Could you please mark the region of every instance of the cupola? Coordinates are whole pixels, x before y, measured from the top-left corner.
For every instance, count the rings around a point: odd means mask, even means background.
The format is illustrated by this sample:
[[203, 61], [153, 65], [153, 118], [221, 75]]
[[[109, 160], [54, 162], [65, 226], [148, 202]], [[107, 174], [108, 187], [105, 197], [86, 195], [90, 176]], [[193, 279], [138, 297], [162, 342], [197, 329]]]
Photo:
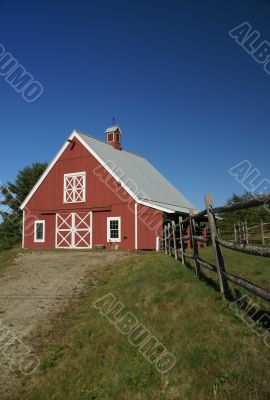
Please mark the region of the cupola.
[[106, 143], [107, 143], [113, 146], [115, 149], [120, 150], [121, 150], [121, 137], [122, 133], [120, 127], [116, 125], [115, 125], [108, 127], [105, 132], [106, 136]]

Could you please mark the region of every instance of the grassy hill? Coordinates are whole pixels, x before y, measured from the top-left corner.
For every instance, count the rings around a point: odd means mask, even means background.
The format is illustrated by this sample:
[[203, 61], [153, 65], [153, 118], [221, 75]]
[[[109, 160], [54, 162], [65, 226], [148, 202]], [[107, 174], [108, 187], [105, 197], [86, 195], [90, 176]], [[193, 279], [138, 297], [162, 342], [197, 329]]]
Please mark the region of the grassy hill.
[[[213, 289], [204, 282], [198, 281], [192, 272], [168, 256], [150, 253], [131, 257], [115, 265], [113, 269], [102, 269], [96, 283], [89, 281], [89, 288], [77, 302], [72, 302], [67, 312], [50, 321], [38, 331], [33, 339], [37, 353], [42, 361], [39, 371], [29, 377], [21, 377], [8, 398], [14, 400], [167, 400], [250, 399], [270, 399], [269, 377], [269, 361], [270, 349], [235, 314]], [[92, 303], [111, 292], [118, 301], [122, 302], [126, 311], [131, 311], [146, 328], [162, 342], [170, 352], [176, 356], [176, 365], [166, 374], [161, 374], [111, 323], [98, 312]], [[245, 264], [245, 259], [241, 265], [243, 269]]]
[[[223, 248], [222, 251], [223, 253], [226, 270], [227, 271], [245, 279], [249, 280], [255, 284], [263, 287], [268, 290], [270, 290], [270, 259], [267, 257], [256, 256], [250, 255], [235, 251]], [[200, 257], [213, 264], [215, 264], [215, 259], [213, 254], [212, 247], [208, 247], [205, 249], [200, 249], [199, 252]], [[203, 272], [217, 282], [217, 275], [214, 274], [204, 269]]]

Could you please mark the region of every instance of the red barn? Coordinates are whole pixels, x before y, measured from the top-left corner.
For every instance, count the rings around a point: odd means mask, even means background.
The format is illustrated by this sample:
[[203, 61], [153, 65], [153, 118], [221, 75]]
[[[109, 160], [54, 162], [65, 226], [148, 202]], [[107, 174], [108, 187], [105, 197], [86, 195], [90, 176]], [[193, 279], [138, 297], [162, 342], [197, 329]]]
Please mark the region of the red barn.
[[106, 130], [106, 138], [105, 142], [76, 130], [72, 132], [68, 139], [27, 197], [21, 206], [23, 213], [23, 248], [94, 248], [99, 245], [106, 248], [133, 249], [155, 249], [162, 231], [164, 222], [167, 218], [174, 219], [181, 215], [187, 215], [190, 208], [194, 208], [190, 202], [180, 193], [144, 158], [121, 148], [121, 129], [117, 126], [112, 126]]

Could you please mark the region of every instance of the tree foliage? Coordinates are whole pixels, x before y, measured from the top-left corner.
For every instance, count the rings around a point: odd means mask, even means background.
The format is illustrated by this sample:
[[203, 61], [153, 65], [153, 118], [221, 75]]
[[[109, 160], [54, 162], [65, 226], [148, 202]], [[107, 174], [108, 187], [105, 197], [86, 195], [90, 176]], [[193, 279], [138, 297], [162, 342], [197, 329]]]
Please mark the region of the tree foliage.
[[[252, 208], [244, 209], [226, 213], [219, 215], [224, 219], [219, 222], [219, 226], [222, 231], [233, 231], [234, 227], [234, 224], [238, 224], [246, 221], [250, 225], [258, 225], [261, 221], [266, 222], [270, 222], [270, 208], [266, 206], [262, 205], [262, 206]], [[250, 192], [246, 192], [242, 195], [238, 195], [234, 193], [231, 198], [226, 202], [229, 205], [239, 204], [241, 202], [254, 198], [254, 194]]]
[[26, 167], [20, 171], [18, 173], [14, 183], [8, 181], [6, 185], [0, 185], [0, 206], [1, 204], [0, 214], [2, 217], [2, 222], [0, 225], [0, 249], [7, 249], [21, 240], [22, 212], [19, 207], [31, 190], [39, 178], [47, 167], [47, 163], [34, 163], [30, 166]]

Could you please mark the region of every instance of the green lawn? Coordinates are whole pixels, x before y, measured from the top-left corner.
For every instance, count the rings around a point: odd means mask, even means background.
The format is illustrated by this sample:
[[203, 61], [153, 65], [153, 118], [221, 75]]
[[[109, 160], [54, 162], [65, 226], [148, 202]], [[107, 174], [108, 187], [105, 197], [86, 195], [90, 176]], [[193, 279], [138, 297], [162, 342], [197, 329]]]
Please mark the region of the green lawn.
[[[270, 259], [266, 257], [253, 256], [223, 248], [222, 250], [224, 258], [225, 263], [226, 271], [232, 273], [250, 281], [257, 285], [261, 286], [270, 291]], [[215, 264], [215, 261], [212, 249], [212, 247], [207, 247], [209, 248], [199, 250], [200, 257], [213, 264]], [[213, 273], [203, 269], [204, 273], [209, 277], [212, 277], [216, 281], [216, 277]], [[231, 288], [236, 287], [232, 285]]]
[[[22, 377], [14, 388], [9, 398], [13, 400], [171, 400], [245, 399], [256, 400], [270, 398], [269, 377], [269, 363], [270, 349], [239, 319], [213, 288], [195, 277], [192, 271], [173, 259], [163, 254], [152, 254], [149, 253], [124, 260], [100, 275], [100, 286], [89, 287], [79, 301], [70, 306], [69, 311], [41, 328], [33, 342], [41, 359], [41, 368], [30, 377]], [[166, 374], [161, 374], [128, 341], [115, 327], [94, 308], [92, 303], [109, 292], [125, 305], [126, 311], [131, 311], [147, 329], [161, 341], [177, 358], [176, 366]], [[235, 261], [234, 268], [240, 265], [244, 272], [246, 263], [246, 259], [242, 262]]]

